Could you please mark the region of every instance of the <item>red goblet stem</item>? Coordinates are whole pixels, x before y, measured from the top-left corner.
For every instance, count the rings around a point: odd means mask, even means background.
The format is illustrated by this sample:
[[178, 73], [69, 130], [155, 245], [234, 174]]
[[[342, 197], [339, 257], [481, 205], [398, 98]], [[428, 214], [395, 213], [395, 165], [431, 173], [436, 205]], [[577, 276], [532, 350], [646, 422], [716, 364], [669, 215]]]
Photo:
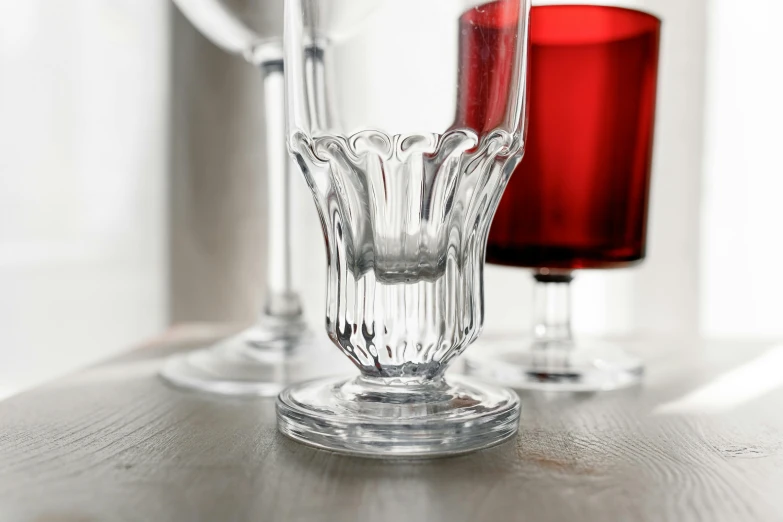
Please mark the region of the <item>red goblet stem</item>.
[[533, 335], [535, 342], [544, 345], [554, 342], [563, 344], [572, 342], [571, 316], [571, 282], [573, 277], [570, 271], [554, 272], [544, 269], [537, 271], [534, 275], [536, 283], [534, 295], [534, 320]]

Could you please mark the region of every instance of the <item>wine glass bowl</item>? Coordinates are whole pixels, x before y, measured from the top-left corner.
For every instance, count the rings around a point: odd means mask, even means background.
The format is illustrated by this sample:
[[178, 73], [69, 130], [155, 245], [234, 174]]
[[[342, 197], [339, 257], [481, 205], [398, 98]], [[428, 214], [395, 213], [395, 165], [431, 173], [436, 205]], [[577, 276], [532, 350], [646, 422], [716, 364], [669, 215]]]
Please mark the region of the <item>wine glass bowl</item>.
[[624, 267], [639, 262], [644, 258], [653, 142], [659, 20], [647, 14], [631, 10], [590, 6], [548, 6], [535, 8], [532, 35], [531, 107], [530, 134], [525, 159], [512, 179], [491, 227], [487, 256], [489, 262], [506, 265], [565, 270]]
[[[278, 427], [283, 434], [316, 447], [371, 456], [429, 456], [467, 452], [499, 443], [517, 432], [519, 410], [518, 397], [507, 389], [443, 376], [451, 361], [476, 340], [484, 320], [482, 271], [489, 223], [511, 172], [520, 159], [524, 140], [526, 63], [528, 0], [466, 1], [368, 0], [360, 5], [342, 0], [287, 0], [285, 41], [289, 147], [311, 190], [319, 213], [327, 249], [326, 329], [330, 338], [361, 372], [358, 378], [310, 382], [286, 389], [278, 399]], [[483, 88], [492, 107], [468, 121], [461, 106], [465, 90]], [[506, 61], [469, 61], [470, 47], [479, 41], [488, 57], [505, 52]], [[479, 23], [480, 14], [490, 9], [497, 25]]]
[[241, 55], [248, 61], [255, 65], [282, 59], [283, 19], [283, 0], [173, 0], [180, 10], [197, 29], [214, 43], [229, 53]]

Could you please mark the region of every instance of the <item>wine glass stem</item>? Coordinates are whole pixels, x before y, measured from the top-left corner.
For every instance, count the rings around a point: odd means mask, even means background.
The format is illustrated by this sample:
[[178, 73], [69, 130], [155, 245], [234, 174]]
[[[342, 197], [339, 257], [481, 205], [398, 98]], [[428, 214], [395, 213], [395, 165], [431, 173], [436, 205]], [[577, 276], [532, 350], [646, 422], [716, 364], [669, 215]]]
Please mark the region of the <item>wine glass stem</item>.
[[265, 149], [267, 182], [266, 196], [267, 206], [267, 255], [266, 294], [263, 313], [268, 316], [283, 318], [298, 318], [302, 313], [301, 303], [298, 295], [292, 287], [291, 266], [290, 194], [291, 161], [288, 155], [285, 142], [284, 81], [283, 60], [276, 60], [260, 64], [264, 87], [264, 105], [266, 128], [266, 145]]
[[569, 344], [573, 341], [571, 325], [571, 282], [574, 276], [569, 272], [562, 272], [554, 273], [548, 270], [539, 270], [534, 275], [535, 280], [534, 305], [534, 325], [533, 332], [534, 342], [545, 346], [551, 343]]

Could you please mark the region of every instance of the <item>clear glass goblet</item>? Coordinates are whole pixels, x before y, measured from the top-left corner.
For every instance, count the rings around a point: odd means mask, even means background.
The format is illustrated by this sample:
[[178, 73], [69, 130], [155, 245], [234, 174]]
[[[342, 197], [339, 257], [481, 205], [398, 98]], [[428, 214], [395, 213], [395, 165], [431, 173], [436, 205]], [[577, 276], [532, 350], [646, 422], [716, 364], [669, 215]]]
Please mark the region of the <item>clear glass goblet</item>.
[[275, 396], [288, 384], [349, 369], [335, 364], [328, 358], [324, 358], [329, 343], [320, 341], [306, 326], [299, 296], [293, 287], [291, 273], [290, 179], [292, 168], [285, 141], [284, 76], [282, 43], [283, 21], [283, 0], [174, 0], [179, 8], [199, 30], [217, 45], [231, 53], [240, 55], [262, 72], [266, 126], [267, 226], [267, 266], [265, 303], [257, 323], [252, 327], [215, 345], [171, 357], [161, 370], [161, 377], [179, 387], [226, 395]]
[[457, 376], [444, 377], [447, 366], [479, 336], [484, 317], [482, 272], [488, 228], [501, 194], [522, 153], [524, 143], [528, 0], [501, 0], [487, 3], [459, 0], [286, 0], [285, 48], [289, 146], [313, 193], [327, 246], [327, 281], [326, 328], [330, 338], [360, 371], [359, 377], [319, 380], [290, 387], [280, 394], [277, 405], [279, 430], [291, 438], [320, 448], [371, 456], [428, 456], [460, 453], [491, 446], [514, 435], [518, 429], [519, 401], [513, 391]]
[[630, 266], [644, 259], [653, 143], [661, 20], [649, 14], [631, 9], [590, 5], [550, 5], [533, 7], [531, 14], [530, 138], [524, 158], [511, 180], [492, 224], [487, 249], [487, 262], [533, 269], [536, 282], [532, 334], [529, 338], [485, 338], [465, 359], [466, 373], [518, 388], [572, 391], [598, 391], [627, 387], [641, 381], [644, 363], [614, 344], [574, 339], [571, 331], [570, 284], [576, 269], [608, 269]]

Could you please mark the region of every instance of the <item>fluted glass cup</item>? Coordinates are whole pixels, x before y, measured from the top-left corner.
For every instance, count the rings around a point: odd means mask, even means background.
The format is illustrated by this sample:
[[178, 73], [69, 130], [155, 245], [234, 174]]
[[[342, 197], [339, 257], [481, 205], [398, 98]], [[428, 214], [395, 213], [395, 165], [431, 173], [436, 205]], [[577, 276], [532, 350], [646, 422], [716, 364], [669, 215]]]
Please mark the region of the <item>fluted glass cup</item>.
[[279, 431], [296, 440], [331, 450], [373, 456], [428, 456], [461, 453], [494, 445], [514, 435], [518, 428], [519, 400], [512, 391], [460, 377], [443, 377], [449, 364], [479, 336], [484, 317], [482, 272], [489, 225], [507, 180], [521, 158], [524, 143], [528, 0], [500, 0], [488, 3], [463, 0], [286, 0], [285, 39], [288, 145], [312, 191], [321, 220], [327, 251], [326, 329], [330, 338], [361, 373], [357, 378], [317, 380], [286, 389], [277, 400]]
[[161, 377], [178, 387], [221, 395], [274, 397], [288, 384], [324, 375], [345, 372], [347, 365], [331, 364], [328, 358], [324, 358], [327, 342], [320, 342], [304, 321], [300, 298], [294, 287], [291, 274], [290, 175], [292, 170], [285, 143], [284, 85], [282, 40], [283, 28], [283, 0], [174, 0], [180, 10], [211, 41], [228, 52], [241, 56], [261, 72], [266, 130], [265, 154], [267, 186], [265, 201], [267, 209], [266, 288], [263, 309], [254, 325], [236, 335], [209, 346], [170, 357], [161, 370]]

